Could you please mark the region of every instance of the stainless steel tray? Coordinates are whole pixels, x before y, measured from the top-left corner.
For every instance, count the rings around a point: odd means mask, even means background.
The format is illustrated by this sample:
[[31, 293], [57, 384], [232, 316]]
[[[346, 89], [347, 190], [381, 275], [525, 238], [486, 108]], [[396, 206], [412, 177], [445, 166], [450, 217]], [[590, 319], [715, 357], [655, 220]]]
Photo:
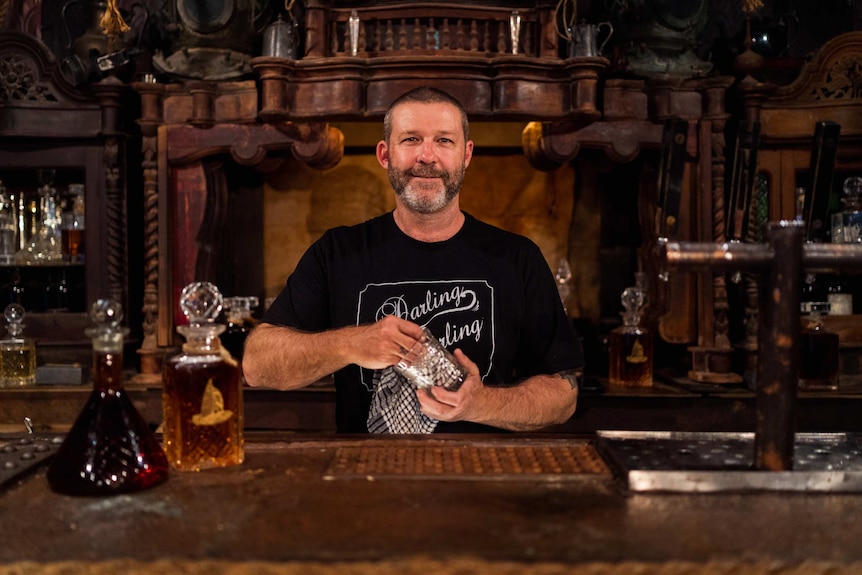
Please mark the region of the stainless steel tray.
[[862, 492], [862, 434], [834, 433], [808, 433], [795, 435], [793, 467], [791, 471], [770, 472], [754, 470], [754, 433], [599, 431], [597, 447], [627, 484], [630, 491], [702, 492], [749, 491]]

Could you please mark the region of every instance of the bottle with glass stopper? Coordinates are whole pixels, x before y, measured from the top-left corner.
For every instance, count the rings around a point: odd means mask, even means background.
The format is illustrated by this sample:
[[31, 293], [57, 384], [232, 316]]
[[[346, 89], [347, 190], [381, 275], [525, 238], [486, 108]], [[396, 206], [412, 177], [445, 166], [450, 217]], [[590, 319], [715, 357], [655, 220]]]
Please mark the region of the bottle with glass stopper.
[[623, 325], [611, 331], [609, 337], [610, 364], [609, 369], [609, 384], [614, 386], [637, 387], [645, 387], [652, 386], [653, 363], [653, 337], [651, 332], [640, 325], [646, 299], [646, 292], [638, 287], [629, 287], [624, 290], [621, 297], [623, 308]]
[[36, 357], [35, 341], [23, 336], [25, 310], [23, 306], [14, 302], [4, 309], [4, 316], [7, 322], [7, 337], [0, 341], [0, 387], [18, 387], [31, 385], [35, 383]]
[[235, 359], [241, 362], [243, 353], [245, 340], [256, 322], [252, 316], [254, 310], [259, 304], [259, 299], [254, 296], [237, 296], [224, 298], [224, 304], [226, 312], [226, 328], [220, 337], [222, 344]]
[[123, 384], [123, 342], [128, 329], [121, 326], [122, 308], [118, 302], [103, 299], [95, 302], [90, 309], [90, 320], [94, 325], [85, 331], [92, 339], [93, 358], [92, 375], [94, 386], [90, 397], [67, 435], [49, 467], [47, 477], [51, 490], [68, 495], [95, 496], [135, 492], [158, 485], [169, 478], [169, 464], [160, 443], [148, 424], [141, 416], [126, 393]]
[[192, 471], [241, 464], [244, 459], [242, 382], [238, 363], [221, 344], [219, 337], [226, 325], [214, 322], [222, 308], [223, 297], [216, 286], [209, 282], [196, 282], [184, 287], [180, 297], [180, 306], [190, 325], [178, 326], [177, 331], [187, 339], [180, 354], [166, 361], [163, 376], [163, 443], [171, 466], [182, 471]]

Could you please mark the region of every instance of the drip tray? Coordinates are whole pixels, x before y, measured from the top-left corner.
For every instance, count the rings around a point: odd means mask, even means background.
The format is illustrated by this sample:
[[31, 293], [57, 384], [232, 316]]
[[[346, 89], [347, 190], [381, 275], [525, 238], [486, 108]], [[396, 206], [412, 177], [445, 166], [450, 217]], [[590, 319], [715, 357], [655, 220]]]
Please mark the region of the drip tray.
[[848, 433], [808, 433], [795, 435], [793, 466], [791, 471], [760, 471], [754, 469], [754, 433], [651, 432], [599, 431], [597, 446], [609, 462], [627, 481], [629, 490], [639, 492], [661, 491], [672, 492], [768, 491], [841, 492], [862, 492], [862, 434]]

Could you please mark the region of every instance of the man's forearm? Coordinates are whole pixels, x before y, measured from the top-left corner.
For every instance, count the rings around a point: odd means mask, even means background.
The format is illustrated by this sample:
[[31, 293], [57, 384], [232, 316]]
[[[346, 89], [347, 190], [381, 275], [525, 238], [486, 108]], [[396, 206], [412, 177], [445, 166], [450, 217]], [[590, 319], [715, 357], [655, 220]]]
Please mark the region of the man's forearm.
[[513, 431], [531, 431], [566, 422], [573, 414], [577, 405], [578, 389], [574, 373], [533, 376], [512, 387], [488, 387], [489, 395], [486, 405], [487, 410], [479, 422], [496, 427]]
[[243, 372], [248, 385], [281, 389], [292, 389], [304, 387], [329, 375], [345, 366], [347, 362], [342, 356], [338, 342], [340, 335], [338, 330], [318, 333], [308, 333], [268, 324], [260, 324], [248, 337], [243, 357]]

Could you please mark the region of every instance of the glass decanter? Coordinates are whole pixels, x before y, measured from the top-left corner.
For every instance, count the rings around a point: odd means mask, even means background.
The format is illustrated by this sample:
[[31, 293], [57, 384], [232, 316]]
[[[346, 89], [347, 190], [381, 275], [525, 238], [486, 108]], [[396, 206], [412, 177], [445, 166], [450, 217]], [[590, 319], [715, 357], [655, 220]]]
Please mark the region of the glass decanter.
[[641, 318], [646, 301], [646, 292], [638, 287], [629, 287], [624, 290], [621, 297], [623, 308], [623, 325], [611, 331], [609, 335], [609, 352], [610, 356], [609, 377], [609, 384], [617, 386], [634, 387], [647, 387], [652, 385], [653, 359], [653, 337], [650, 331], [640, 326]]
[[23, 336], [25, 310], [23, 306], [13, 302], [4, 309], [4, 316], [7, 322], [8, 336], [0, 341], [0, 387], [17, 387], [35, 384], [36, 360], [35, 341]]
[[243, 407], [242, 382], [238, 363], [221, 344], [219, 336], [225, 329], [224, 324], [214, 323], [222, 308], [223, 298], [216, 286], [208, 282], [196, 282], [184, 287], [180, 297], [180, 307], [189, 320], [189, 326], [178, 326], [177, 331], [186, 338], [182, 353], [169, 359], [165, 364], [163, 376], [163, 443], [171, 465], [180, 471], [192, 471], [241, 464], [244, 459], [243, 436]]
[[259, 304], [259, 299], [254, 296], [237, 296], [224, 298], [224, 304], [226, 312], [226, 328], [220, 337], [222, 344], [235, 360], [241, 361], [243, 353], [245, 341], [250, 331], [256, 324], [252, 314]]
[[94, 388], [84, 408], [71, 428], [49, 467], [47, 478], [52, 491], [70, 495], [105, 495], [134, 492], [158, 485], [168, 479], [169, 468], [166, 456], [156, 436], [134, 406], [123, 387], [123, 340], [129, 329], [120, 326], [122, 307], [112, 300], [98, 300], [92, 306], [90, 316], [93, 326], [85, 331], [92, 338], [93, 354], [92, 376]]

